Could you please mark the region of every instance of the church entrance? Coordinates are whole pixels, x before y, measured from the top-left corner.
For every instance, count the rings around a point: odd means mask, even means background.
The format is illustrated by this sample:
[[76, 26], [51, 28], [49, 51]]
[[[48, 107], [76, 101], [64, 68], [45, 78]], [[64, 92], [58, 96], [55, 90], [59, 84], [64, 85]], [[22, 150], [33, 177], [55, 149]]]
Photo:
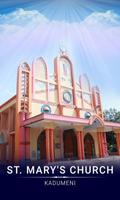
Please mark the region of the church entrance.
[[106, 134], [107, 146], [109, 155], [117, 155], [118, 154], [117, 143], [116, 139], [116, 135], [112, 130], [111, 132], [107, 132]]
[[85, 157], [86, 159], [90, 159], [95, 157], [95, 146], [93, 137], [89, 134], [89, 133], [85, 135], [84, 140], [84, 147]]
[[77, 158], [77, 141], [76, 136], [74, 130], [70, 129], [71, 130], [65, 130], [63, 133], [64, 150], [64, 158], [68, 159], [72, 159]]
[[46, 140], [45, 131], [44, 131], [38, 136], [37, 143], [37, 160], [45, 160], [46, 158]]

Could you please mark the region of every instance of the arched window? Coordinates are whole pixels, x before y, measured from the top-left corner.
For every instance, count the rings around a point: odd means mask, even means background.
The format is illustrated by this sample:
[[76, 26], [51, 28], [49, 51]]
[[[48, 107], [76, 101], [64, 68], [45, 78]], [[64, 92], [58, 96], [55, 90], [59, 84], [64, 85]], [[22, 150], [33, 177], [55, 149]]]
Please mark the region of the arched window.
[[21, 91], [22, 97], [28, 97], [29, 95], [29, 74], [30, 68], [28, 64], [26, 63], [22, 63], [20, 66], [22, 70], [22, 72], [21, 77], [22, 75], [21, 80], [22, 82], [21, 87]]
[[18, 105], [18, 109], [19, 111], [30, 112], [31, 102], [30, 104], [31, 88], [31, 71], [29, 66], [26, 62], [22, 62], [24, 63], [21, 63], [18, 70], [17, 85], [17, 101], [19, 102]]
[[80, 79], [80, 83], [82, 90], [86, 92], [90, 92], [90, 84], [88, 79], [86, 75], [85, 74], [81, 76]]
[[34, 75], [36, 79], [47, 79], [47, 69], [45, 61], [41, 58], [37, 58], [34, 63]]
[[90, 84], [88, 79], [86, 75], [82, 75], [80, 78], [80, 84], [82, 91], [83, 104], [84, 108], [91, 109], [92, 101], [91, 97], [91, 93]]
[[33, 85], [34, 83], [34, 95], [35, 99], [37, 99], [45, 101], [47, 100], [47, 90], [48, 92], [47, 86], [48, 88], [47, 79], [47, 67], [45, 61], [41, 58], [39, 58], [35, 60], [33, 64], [33, 76], [34, 80]]
[[60, 59], [60, 65], [61, 79], [62, 84], [68, 86], [66, 85], [71, 86], [72, 86], [72, 78], [71, 65], [68, 59], [63, 57], [61, 58]]

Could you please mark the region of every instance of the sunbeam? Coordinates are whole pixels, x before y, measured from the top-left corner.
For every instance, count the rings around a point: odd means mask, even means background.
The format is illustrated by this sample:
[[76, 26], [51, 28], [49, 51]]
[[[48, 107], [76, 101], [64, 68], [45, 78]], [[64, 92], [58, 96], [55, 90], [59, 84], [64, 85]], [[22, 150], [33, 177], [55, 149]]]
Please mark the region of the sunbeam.
[[[43, 56], [48, 64], [49, 68], [49, 72], [53, 70], [53, 59], [59, 52], [59, 48], [61, 44], [64, 45], [73, 62], [76, 79], [77, 79], [79, 74], [83, 73], [87, 73], [92, 83], [100, 86], [103, 97], [103, 103], [104, 107], [107, 107], [108, 99], [113, 99], [109, 102], [109, 106], [120, 108], [119, 102], [120, 100], [120, 87], [118, 83], [119, 82], [120, 64], [120, 58], [119, 54], [120, 50], [120, 3], [116, 0], [60, 0], [62, 1], [54, 0], [39, 0], [33, 1], [27, 0], [9, 1], [0, 0], [0, 56], [1, 64], [0, 71], [1, 77], [5, 77], [0, 86], [0, 91], [3, 91], [3, 87], [8, 89], [1, 93], [0, 104], [15, 93], [15, 83], [16, 79], [15, 72], [21, 60], [25, 60], [32, 64], [32, 60], [36, 57]], [[10, 83], [8, 87], [8, 82]]]

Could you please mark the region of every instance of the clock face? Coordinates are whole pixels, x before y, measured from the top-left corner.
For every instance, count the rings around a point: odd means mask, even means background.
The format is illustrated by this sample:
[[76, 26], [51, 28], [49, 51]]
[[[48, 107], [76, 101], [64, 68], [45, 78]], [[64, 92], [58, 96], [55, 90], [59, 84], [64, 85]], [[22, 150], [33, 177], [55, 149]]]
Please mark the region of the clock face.
[[68, 91], [64, 91], [63, 94], [63, 99], [66, 103], [70, 103], [72, 99], [72, 96], [70, 92]]

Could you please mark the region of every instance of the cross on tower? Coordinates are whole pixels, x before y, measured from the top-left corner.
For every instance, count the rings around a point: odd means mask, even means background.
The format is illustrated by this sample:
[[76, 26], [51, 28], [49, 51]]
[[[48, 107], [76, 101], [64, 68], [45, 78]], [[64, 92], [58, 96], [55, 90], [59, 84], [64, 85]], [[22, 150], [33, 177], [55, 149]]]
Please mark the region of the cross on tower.
[[66, 47], [64, 45], [60, 45], [59, 49], [60, 51], [61, 56], [62, 55], [66, 55], [67, 53]]

